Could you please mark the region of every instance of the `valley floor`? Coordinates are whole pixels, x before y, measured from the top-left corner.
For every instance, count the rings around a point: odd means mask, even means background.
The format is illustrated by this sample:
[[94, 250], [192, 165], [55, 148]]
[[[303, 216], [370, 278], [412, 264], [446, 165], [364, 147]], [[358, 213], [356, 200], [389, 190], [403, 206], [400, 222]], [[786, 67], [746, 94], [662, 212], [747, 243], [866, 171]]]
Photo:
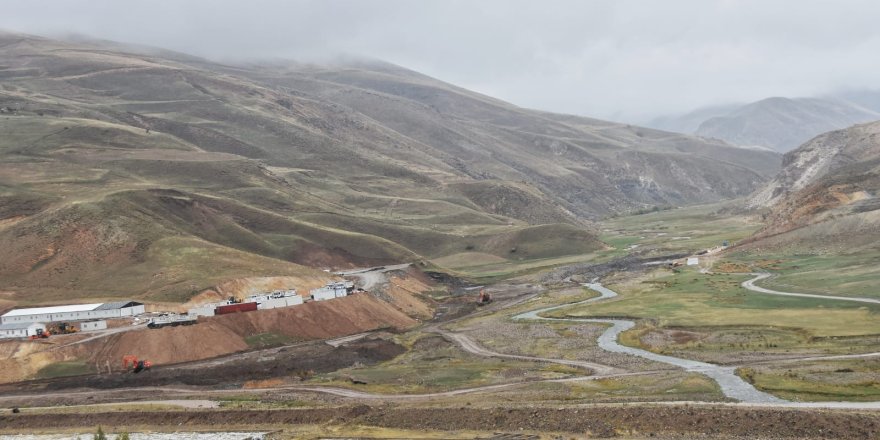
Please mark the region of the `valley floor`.
[[[518, 263], [511, 273], [520, 277], [482, 287], [494, 298], [490, 305], [474, 307], [475, 290], [456, 288], [417, 294], [435, 309], [434, 317], [409, 330], [376, 331], [327, 343], [318, 340], [250, 350], [231, 356], [158, 367], [146, 374], [60, 377], [2, 386], [0, 405], [22, 408], [21, 413], [0, 415], [0, 431], [30, 430], [51, 432], [102, 425], [131, 429], [174, 429], [279, 430], [279, 438], [361, 437], [368, 438], [552, 438], [567, 436], [646, 438], [875, 438], [880, 434], [880, 304], [863, 291], [878, 281], [863, 282], [857, 293], [800, 291], [789, 281], [785, 290], [769, 283], [763, 272], [792, 276], [794, 258], [772, 262], [720, 246], [724, 240], [737, 241], [755, 229], [754, 220], [718, 212], [717, 206], [687, 211], [675, 210], [607, 221], [604, 240], [616, 247], [603, 255], [570, 260], [565, 267], [534, 272]], [[679, 266], [672, 263], [706, 249], [695, 266]], [[501, 261], [490, 261], [494, 272], [507, 270]], [[181, 409], [179, 400], [198, 402]]]

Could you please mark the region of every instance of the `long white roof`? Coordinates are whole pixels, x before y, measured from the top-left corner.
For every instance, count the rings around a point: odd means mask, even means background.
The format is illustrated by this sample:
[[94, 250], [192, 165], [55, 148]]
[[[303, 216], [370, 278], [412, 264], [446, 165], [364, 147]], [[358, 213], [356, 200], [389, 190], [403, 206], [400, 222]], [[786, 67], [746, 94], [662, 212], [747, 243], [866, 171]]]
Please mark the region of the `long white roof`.
[[86, 304], [70, 305], [46, 307], [18, 309], [12, 310], [2, 315], [2, 317], [9, 317], [33, 315], [63, 313], [78, 312], [93, 311], [105, 303], [94, 303], [92, 304]]
[[33, 326], [42, 326], [44, 325], [39, 323], [33, 322], [24, 322], [20, 323], [16, 323], [0, 324], [0, 330], [18, 330], [25, 329], [29, 328]]

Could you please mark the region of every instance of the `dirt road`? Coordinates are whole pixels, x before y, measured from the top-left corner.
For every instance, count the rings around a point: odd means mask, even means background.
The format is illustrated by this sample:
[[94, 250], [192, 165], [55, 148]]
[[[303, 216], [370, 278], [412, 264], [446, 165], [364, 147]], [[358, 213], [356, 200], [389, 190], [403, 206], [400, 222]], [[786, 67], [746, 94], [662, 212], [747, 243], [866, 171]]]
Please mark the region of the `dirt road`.
[[599, 375], [616, 375], [624, 372], [623, 370], [610, 366], [593, 362], [576, 360], [560, 359], [538, 357], [507, 354], [497, 352], [486, 349], [465, 335], [437, 329], [435, 331], [458, 345], [466, 351], [480, 356], [489, 357], [502, 358], [558, 364], [582, 368], [590, 370]]
[[405, 264], [393, 265], [374, 268], [368, 268], [354, 269], [343, 271], [335, 272], [334, 275], [354, 277], [358, 279], [359, 283], [359, 287], [365, 290], [369, 290], [375, 286], [383, 284], [387, 282], [387, 278], [386, 273], [392, 271], [403, 270], [410, 266], [410, 264]]
[[880, 304], [880, 299], [869, 298], [826, 295], [784, 292], [777, 291], [757, 286], [753, 283], [773, 276], [769, 273], [755, 273], [755, 278], [746, 281], [741, 284], [743, 288], [760, 293], [785, 296], [823, 299], [856, 302], [875, 304]]
[[58, 349], [76, 345], [86, 343], [94, 340], [104, 338], [116, 334], [146, 328], [147, 324], [146, 322], [142, 324], [131, 325], [94, 332], [95, 333], [86, 338], [70, 343], [58, 346], [52, 347], [52, 349]]

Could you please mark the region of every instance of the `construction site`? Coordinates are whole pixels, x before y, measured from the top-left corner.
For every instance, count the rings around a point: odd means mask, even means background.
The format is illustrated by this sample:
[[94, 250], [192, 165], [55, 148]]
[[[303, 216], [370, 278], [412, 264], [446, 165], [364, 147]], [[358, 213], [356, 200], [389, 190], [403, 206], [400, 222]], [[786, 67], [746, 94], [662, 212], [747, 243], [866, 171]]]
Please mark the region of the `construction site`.
[[[266, 380], [282, 375], [316, 371], [327, 372], [355, 364], [384, 360], [398, 353], [396, 344], [384, 338], [367, 341], [354, 341], [362, 347], [344, 356], [340, 352], [352, 349], [307, 342], [379, 330], [395, 333], [417, 326], [418, 319], [430, 317], [430, 305], [412, 295], [410, 286], [423, 291], [428, 281], [424, 276], [414, 277], [406, 265], [389, 268], [366, 269], [361, 276], [381, 280], [374, 295], [357, 287], [352, 280], [331, 281], [309, 290], [309, 295], [304, 297], [293, 288], [251, 293], [244, 291], [223, 301], [205, 302], [180, 310], [162, 310], [161, 306], [129, 301], [13, 309], [2, 315], [0, 350], [0, 381], [7, 383], [49, 376], [53, 388], [78, 387], [85, 384], [98, 388], [155, 384], [227, 383], [232, 380]], [[217, 369], [208, 377], [200, 373], [192, 374], [185, 364], [268, 347], [287, 346], [292, 344], [310, 354], [285, 363], [285, 370], [269, 374], [248, 368], [250, 354], [243, 354], [238, 361]], [[151, 375], [132, 378], [123, 373], [140, 373], [149, 370]], [[376, 349], [379, 353], [364, 353]]]

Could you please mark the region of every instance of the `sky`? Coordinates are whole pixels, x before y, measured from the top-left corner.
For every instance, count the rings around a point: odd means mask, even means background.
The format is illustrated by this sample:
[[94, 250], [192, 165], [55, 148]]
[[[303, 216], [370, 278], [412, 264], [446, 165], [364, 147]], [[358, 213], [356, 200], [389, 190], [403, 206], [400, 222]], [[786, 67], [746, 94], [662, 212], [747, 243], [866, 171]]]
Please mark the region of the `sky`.
[[581, 0], [287, 0], [190, 0], [0, 0], [0, 29], [50, 36], [73, 33], [124, 42], [157, 46], [223, 61], [280, 58], [315, 61], [347, 54], [382, 59], [521, 106], [636, 123], [657, 116], [685, 112], [702, 106], [752, 101], [772, 96], [814, 96], [847, 89], [880, 89], [880, 2], [873, 0], [800, 1], [748, 0]]

